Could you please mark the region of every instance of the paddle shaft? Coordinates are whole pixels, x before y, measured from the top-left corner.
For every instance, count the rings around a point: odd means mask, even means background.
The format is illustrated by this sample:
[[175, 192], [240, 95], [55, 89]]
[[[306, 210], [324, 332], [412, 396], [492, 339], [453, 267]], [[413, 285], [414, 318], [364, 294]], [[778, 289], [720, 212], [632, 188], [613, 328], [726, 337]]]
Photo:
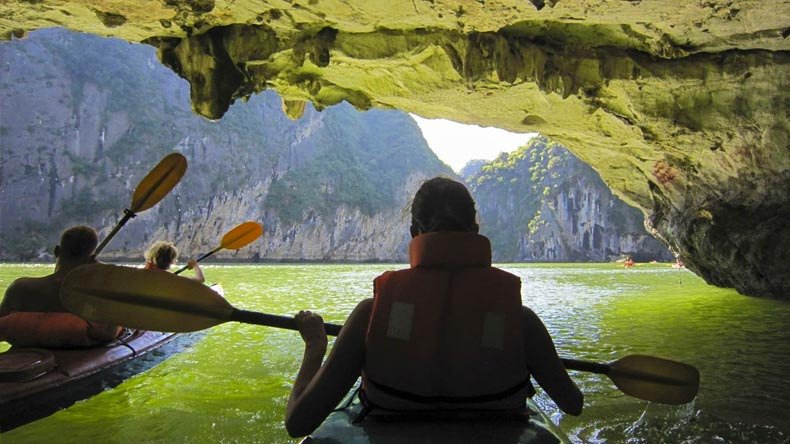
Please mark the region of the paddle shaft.
[[[260, 223], [252, 221], [247, 221], [235, 227], [224, 235], [219, 246], [196, 259], [196, 262], [199, 262], [224, 248], [237, 250], [249, 244], [258, 238], [263, 234], [263, 227]], [[188, 264], [179, 269], [174, 274], [178, 275], [188, 268]]]
[[[208, 257], [209, 257], [222, 248], [221, 246], [203, 255], [196, 259], [196, 262], [199, 262]], [[184, 271], [188, 268], [188, 265], [185, 265], [173, 273], [177, 275]]]
[[[292, 330], [298, 330], [295, 320], [291, 317], [244, 310], [234, 309], [229, 321], [234, 321], [251, 324], [261, 325]], [[324, 323], [326, 334], [333, 336], [339, 335], [342, 326], [336, 324]]]
[[562, 362], [565, 367], [569, 369], [607, 375], [611, 371], [611, 366], [607, 364], [598, 363], [567, 358], [561, 358]]
[[[298, 330], [294, 318], [290, 317], [237, 309], [234, 310], [229, 320], [243, 323], [261, 325], [292, 330]], [[578, 359], [560, 358], [567, 369], [596, 373], [603, 374], [607, 374], [610, 370], [610, 366], [606, 364], [577, 360]], [[342, 326], [337, 324], [325, 323], [324, 325], [326, 333], [331, 336], [335, 336], [339, 335]]]
[[136, 216], [136, 214], [127, 208], [124, 212], [124, 217], [117, 223], [113, 229], [95, 250], [93, 254], [96, 256], [100, 253], [109, 242], [128, 221]]
[[[93, 253], [95, 258], [105, 247], [109, 242], [130, 219], [135, 217], [137, 212], [143, 211], [151, 207], [160, 201], [180, 180], [186, 169], [186, 159], [183, 155], [176, 153], [172, 153], [160, 161], [142, 180], [138, 185], [132, 197], [132, 202], [130, 208], [124, 210], [124, 216], [116, 225], [108, 235], [98, 246]], [[175, 183], [171, 184], [167, 184], [168, 180], [171, 180], [175, 177]], [[154, 196], [158, 192], [163, 192], [162, 196]], [[164, 168], [166, 171], [159, 171]], [[159, 172], [159, 177], [155, 174]], [[154, 178], [153, 183], [149, 183]]]

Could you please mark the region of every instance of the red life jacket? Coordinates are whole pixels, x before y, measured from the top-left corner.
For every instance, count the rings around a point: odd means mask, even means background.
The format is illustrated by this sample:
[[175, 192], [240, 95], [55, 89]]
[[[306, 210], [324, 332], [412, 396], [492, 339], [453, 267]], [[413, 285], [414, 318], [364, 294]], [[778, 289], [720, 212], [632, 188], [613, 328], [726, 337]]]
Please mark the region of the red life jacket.
[[[89, 325], [87, 321], [72, 313], [60, 312], [14, 312], [0, 318], [0, 339], [5, 341], [16, 347], [43, 347], [47, 348], [86, 347], [94, 346], [108, 341], [97, 340], [91, 336], [88, 331]], [[116, 330], [116, 336], [120, 329], [119, 326]]]
[[488, 239], [475, 233], [451, 232], [436, 232], [416, 236], [410, 244], [410, 269], [387, 272], [375, 279], [374, 303], [366, 339], [366, 353], [363, 371], [363, 399], [371, 406], [394, 410], [475, 409], [498, 409], [521, 408], [534, 391], [529, 381], [524, 345], [523, 314], [518, 277], [491, 266], [491, 251]]

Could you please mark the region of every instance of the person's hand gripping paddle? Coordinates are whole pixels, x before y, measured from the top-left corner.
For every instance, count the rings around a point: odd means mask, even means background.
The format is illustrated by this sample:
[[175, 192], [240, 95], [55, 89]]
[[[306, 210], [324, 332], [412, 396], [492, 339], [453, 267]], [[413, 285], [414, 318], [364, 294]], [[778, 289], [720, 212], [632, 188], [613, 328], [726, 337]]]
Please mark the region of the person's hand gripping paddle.
[[[196, 262], [199, 262], [206, 258], [223, 249], [233, 250], [237, 250], [248, 245], [260, 237], [264, 231], [262, 224], [252, 221], [248, 221], [238, 225], [226, 233], [222, 238], [219, 246], [196, 259]], [[176, 275], [186, 270], [189, 266], [185, 265], [174, 273]]]

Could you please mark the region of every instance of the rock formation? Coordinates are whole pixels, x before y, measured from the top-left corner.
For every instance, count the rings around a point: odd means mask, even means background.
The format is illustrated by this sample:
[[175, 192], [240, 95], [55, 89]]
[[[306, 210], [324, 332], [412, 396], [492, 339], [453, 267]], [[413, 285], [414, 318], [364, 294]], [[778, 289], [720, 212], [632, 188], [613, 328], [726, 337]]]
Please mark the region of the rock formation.
[[12, 0], [0, 3], [0, 34], [15, 39], [34, 29], [57, 26], [156, 45], [161, 61], [190, 82], [193, 110], [210, 118], [220, 118], [234, 100], [268, 88], [282, 94], [289, 116], [299, 116], [302, 102], [310, 101], [319, 109], [345, 100], [358, 108], [396, 108], [433, 118], [440, 117], [523, 132], [537, 131], [561, 143], [596, 170], [617, 195], [642, 209], [653, 229], [692, 269], [713, 284], [735, 288], [744, 294], [790, 298], [790, 269], [787, 265], [790, 248], [790, 125], [786, 116], [790, 102], [790, 7], [785, 0], [631, 1], [597, 0], [394, 0], [385, 2], [317, 0], [299, 1], [134, 0], [109, 2]]
[[88, 223], [106, 236], [129, 204], [136, 185], [161, 157], [174, 150], [183, 153], [190, 163], [187, 173], [175, 189], [152, 209], [140, 213], [126, 225], [101, 254], [101, 259], [142, 261], [142, 253], [154, 240], [173, 240], [184, 257], [195, 257], [214, 249], [224, 233], [243, 220], [261, 220], [267, 230], [262, 238], [239, 252], [221, 250], [212, 259], [250, 261], [262, 260], [407, 261], [408, 224], [402, 212], [421, 180], [439, 174], [453, 174], [430, 150], [414, 120], [401, 111], [378, 110], [362, 113], [345, 104], [318, 113], [308, 104], [301, 119], [293, 121], [283, 114], [281, 100], [270, 90], [232, 108], [220, 122], [210, 122], [190, 112], [188, 85], [156, 61], [154, 48], [60, 30], [45, 30], [34, 33], [27, 39], [0, 47], [0, 85], [0, 243], [0, 260], [48, 259], [62, 229], [75, 223]]
[[531, 139], [528, 144], [509, 154], [503, 153], [495, 160], [481, 164], [476, 161], [470, 162], [461, 172], [475, 199], [480, 217], [480, 229], [491, 241], [495, 260], [506, 262], [554, 262], [613, 261], [628, 256], [639, 262], [674, 260], [670, 252], [645, 230], [642, 214], [615, 197], [591, 168], [578, 160], [563, 147], [540, 136]]

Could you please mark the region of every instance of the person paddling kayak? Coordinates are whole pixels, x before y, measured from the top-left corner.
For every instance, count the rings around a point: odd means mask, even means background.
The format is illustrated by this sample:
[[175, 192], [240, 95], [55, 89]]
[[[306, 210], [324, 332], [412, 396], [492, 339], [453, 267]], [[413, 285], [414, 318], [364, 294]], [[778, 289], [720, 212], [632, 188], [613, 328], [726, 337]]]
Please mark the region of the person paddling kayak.
[[[154, 270], [162, 270], [167, 271], [175, 263], [178, 256], [178, 251], [173, 243], [165, 241], [157, 241], [145, 252], [144, 256], [146, 261], [145, 265], [145, 269]], [[187, 268], [194, 270], [196, 276], [189, 278], [204, 284], [205, 278], [201, 269], [196, 260], [192, 259], [187, 262]]]
[[566, 372], [545, 326], [533, 311], [521, 305], [520, 278], [491, 266], [490, 241], [478, 233], [475, 204], [467, 189], [460, 183], [444, 178], [434, 178], [422, 184], [413, 201], [409, 269], [387, 272], [374, 279], [374, 297], [360, 302], [346, 321], [326, 362], [321, 364], [327, 349], [327, 338], [321, 317], [309, 311], [301, 311], [294, 317], [305, 344], [304, 356], [287, 404], [285, 426], [291, 437], [311, 434], [335, 407], [361, 375], [362, 379], [361, 399], [365, 407], [360, 420], [371, 411], [502, 411], [524, 408], [526, 399], [535, 393], [529, 378], [534, 378], [564, 412], [574, 415], [582, 413], [583, 396]]
[[93, 228], [83, 225], [77, 225], [67, 229], [62, 233], [59, 245], [54, 248], [54, 254], [57, 258], [54, 272], [46, 276], [33, 278], [25, 277], [15, 280], [8, 288], [0, 305], [0, 340], [4, 340], [17, 347], [83, 347], [97, 345], [114, 339], [122, 329], [118, 326], [87, 321], [69, 312], [63, 306], [59, 299], [59, 292], [63, 278], [76, 267], [96, 261], [92, 254], [98, 243], [97, 233]]

